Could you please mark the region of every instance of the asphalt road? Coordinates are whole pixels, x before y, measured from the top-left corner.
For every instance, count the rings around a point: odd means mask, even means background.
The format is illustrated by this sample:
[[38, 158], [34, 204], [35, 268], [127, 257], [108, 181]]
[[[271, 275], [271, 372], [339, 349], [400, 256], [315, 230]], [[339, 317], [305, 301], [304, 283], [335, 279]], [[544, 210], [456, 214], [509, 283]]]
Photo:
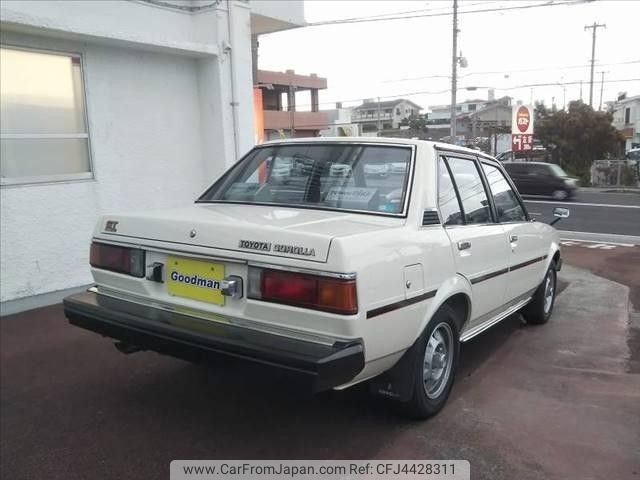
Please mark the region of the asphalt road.
[[550, 199], [537, 197], [525, 197], [525, 203], [530, 214], [540, 221], [548, 223], [553, 219], [553, 208], [557, 206], [565, 207], [571, 210], [570, 218], [562, 220], [556, 225], [558, 229], [570, 231], [640, 236], [640, 193], [614, 193], [582, 190], [577, 193], [575, 198], [569, 201], [557, 202]]
[[640, 260], [640, 247], [616, 247], [611, 250], [593, 250], [584, 245], [564, 248], [567, 262], [602, 270], [618, 284], [566, 266], [560, 274], [559, 295], [552, 320], [542, 327], [524, 326], [515, 315], [463, 346], [457, 380], [446, 408], [427, 422], [412, 422], [397, 415], [387, 401], [369, 396], [363, 387], [311, 396], [295, 378], [255, 365], [230, 361], [208, 368], [147, 352], [126, 356], [117, 352], [109, 340], [67, 324], [59, 305], [2, 318], [0, 322], [0, 427], [0, 478], [94, 479], [168, 479], [170, 459], [469, 459], [473, 479], [514, 480], [608, 478], [613, 479], [640, 478], [640, 419], [637, 408], [640, 397], [640, 350], [627, 321], [628, 284], [637, 300], [640, 284], [633, 267]]

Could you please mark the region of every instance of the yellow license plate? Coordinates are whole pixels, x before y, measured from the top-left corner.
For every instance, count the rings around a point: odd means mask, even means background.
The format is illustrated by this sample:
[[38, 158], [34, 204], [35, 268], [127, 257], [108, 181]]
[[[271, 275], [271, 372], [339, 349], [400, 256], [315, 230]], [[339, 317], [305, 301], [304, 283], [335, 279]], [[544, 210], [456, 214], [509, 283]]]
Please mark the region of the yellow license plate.
[[225, 303], [225, 297], [221, 292], [221, 285], [225, 275], [225, 268], [223, 264], [209, 262], [178, 257], [169, 256], [167, 262], [167, 282], [168, 294], [223, 306]]

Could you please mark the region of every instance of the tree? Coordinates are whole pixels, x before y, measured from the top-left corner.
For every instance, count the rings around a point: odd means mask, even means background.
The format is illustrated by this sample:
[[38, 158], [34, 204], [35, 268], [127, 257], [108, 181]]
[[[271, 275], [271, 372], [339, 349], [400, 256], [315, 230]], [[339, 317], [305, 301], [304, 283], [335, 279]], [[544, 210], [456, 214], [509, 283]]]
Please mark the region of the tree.
[[569, 104], [568, 110], [548, 110], [542, 102], [535, 105], [535, 138], [539, 141], [551, 152], [553, 161], [558, 163], [570, 172], [584, 178], [588, 178], [592, 162], [596, 159], [604, 159], [611, 155], [615, 155], [623, 138], [619, 131], [612, 126], [612, 113], [594, 111], [593, 108], [580, 101], [574, 101]]
[[413, 114], [408, 117], [405, 117], [400, 123], [401, 126], [409, 126], [410, 130], [421, 131], [427, 131], [427, 123], [426, 116], [422, 115], [417, 115]]

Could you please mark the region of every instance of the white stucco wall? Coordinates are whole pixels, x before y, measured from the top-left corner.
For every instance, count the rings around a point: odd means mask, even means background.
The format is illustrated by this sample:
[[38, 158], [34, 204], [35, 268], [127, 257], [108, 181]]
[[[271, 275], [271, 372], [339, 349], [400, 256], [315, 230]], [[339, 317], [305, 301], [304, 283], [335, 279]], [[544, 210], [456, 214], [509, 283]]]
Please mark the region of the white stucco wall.
[[200, 109], [198, 98], [197, 60], [189, 57], [93, 45], [83, 46], [75, 42], [35, 38], [22, 35], [2, 35], [3, 43], [80, 52], [83, 58], [94, 180], [56, 184], [3, 187], [0, 191], [0, 285], [1, 301], [58, 290], [89, 283], [88, 249], [91, 233], [98, 215], [116, 210], [160, 208], [188, 204], [212, 181], [205, 173], [200, 137]]
[[[88, 181], [0, 187], [0, 307], [3, 313], [22, 309], [14, 306], [20, 300], [64, 290], [91, 283], [88, 261], [90, 235], [98, 216], [111, 211], [170, 207], [188, 204], [253, 145], [253, 113], [251, 47], [252, 23], [258, 28], [290, 28], [304, 22], [302, 2], [250, 2], [227, 0], [197, 13], [171, 8], [154, 6], [140, 1], [5, 1], [0, 4], [2, 27], [0, 34], [1, 44], [78, 53], [82, 55], [94, 179]], [[260, 13], [250, 11], [253, 4]]]

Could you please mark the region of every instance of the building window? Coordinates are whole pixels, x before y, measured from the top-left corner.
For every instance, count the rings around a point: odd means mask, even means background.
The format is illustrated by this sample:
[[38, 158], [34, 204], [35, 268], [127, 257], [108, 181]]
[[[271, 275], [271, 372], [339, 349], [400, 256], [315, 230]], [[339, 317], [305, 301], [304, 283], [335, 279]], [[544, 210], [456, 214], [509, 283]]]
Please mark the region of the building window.
[[628, 107], [626, 108], [625, 109], [625, 114], [624, 119], [625, 117], [624, 123], [627, 124], [631, 123], [630, 120], [631, 109], [632, 108]]
[[475, 104], [469, 104], [468, 107], [468, 111], [476, 111], [477, 105]]
[[13, 184], [47, 182], [91, 178], [88, 129], [87, 125], [81, 59], [79, 55], [19, 49], [10, 47], [0, 47], [0, 99], [2, 120], [0, 131], [0, 175], [2, 185]]

